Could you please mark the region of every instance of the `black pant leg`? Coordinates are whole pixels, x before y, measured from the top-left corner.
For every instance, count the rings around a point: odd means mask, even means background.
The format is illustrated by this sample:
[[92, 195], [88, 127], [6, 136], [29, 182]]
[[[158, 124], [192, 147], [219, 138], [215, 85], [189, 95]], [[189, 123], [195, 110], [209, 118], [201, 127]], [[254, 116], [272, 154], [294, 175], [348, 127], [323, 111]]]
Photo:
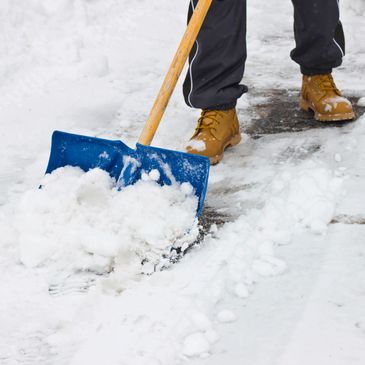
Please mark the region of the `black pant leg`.
[[339, 7], [338, 0], [292, 0], [294, 7], [294, 28], [296, 44], [296, 48], [291, 53], [292, 59], [300, 65], [302, 73], [308, 75], [330, 73], [332, 69], [340, 65], [345, 52], [344, 41], [344, 35], [339, 18]]
[[[229, 109], [235, 106], [238, 98], [248, 89], [244, 86], [239, 84], [243, 76], [246, 57], [246, 0], [213, 0], [212, 6], [208, 13], [195, 45], [190, 55], [189, 62], [189, 69], [184, 83], [183, 90], [186, 103], [192, 107], [203, 109]], [[189, 12], [189, 19], [198, 1], [199, 0], [191, 0]]]

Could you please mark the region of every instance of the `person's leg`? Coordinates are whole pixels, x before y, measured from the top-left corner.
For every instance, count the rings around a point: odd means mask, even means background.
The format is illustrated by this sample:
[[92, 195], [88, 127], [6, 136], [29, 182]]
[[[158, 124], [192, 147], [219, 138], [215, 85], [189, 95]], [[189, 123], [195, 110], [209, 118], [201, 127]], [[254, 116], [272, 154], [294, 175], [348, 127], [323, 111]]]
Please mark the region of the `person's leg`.
[[[246, 0], [214, 0], [208, 14], [189, 59], [189, 69], [184, 83], [183, 90], [186, 103], [191, 107], [202, 109], [227, 110], [235, 107], [237, 100], [247, 89], [244, 85], [239, 84], [243, 76], [246, 57]], [[198, 1], [199, 0], [190, 0], [189, 19]]]
[[342, 62], [342, 58], [345, 52], [343, 31], [339, 18], [339, 7], [338, 0], [292, 0], [294, 7], [294, 28], [296, 44], [296, 48], [291, 53], [292, 59], [300, 65], [302, 74], [306, 75], [327, 74], [331, 73], [333, 68], [338, 67]]
[[339, 5], [338, 0], [292, 0], [294, 7], [294, 29], [295, 33], [296, 47], [291, 53], [292, 59], [297, 62], [300, 66], [303, 77], [300, 99], [300, 105], [303, 110], [313, 110], [315, 119], [321, 121], [335, 121], [350, 120], [355, 117], [350, 100], [342, 96], [340, 92], [336, 86], [332, 76], [332, 69], [341, 65], [343, 57], [345, 53], [345, 40], [342, 25], [339, 19]]

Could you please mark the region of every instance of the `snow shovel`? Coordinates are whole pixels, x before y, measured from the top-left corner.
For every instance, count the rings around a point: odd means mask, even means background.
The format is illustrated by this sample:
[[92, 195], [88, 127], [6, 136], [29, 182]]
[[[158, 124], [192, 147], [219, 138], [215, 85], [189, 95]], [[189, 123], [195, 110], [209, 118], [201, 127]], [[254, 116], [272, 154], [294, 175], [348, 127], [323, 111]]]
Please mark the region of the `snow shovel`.
[[196, 155], [149, 146], [153, 138], [191, 50], [197, 37], [207, 13], [213, 0], [199, 0], [167, 74], [137, 144], [135, 150], [118, 140], [114, 141], [56, 131], [53, 133], [50, 157], [46, 173], [50, 173], [56, 169], [67, 165], [79, 167], [85, 171], [95, 168], [100, 168], [108, 172], [110, 176], [116, 179], [118, 187], [130, 185], [141, 179], [143, 173], [148, 173], [154, 170], [158, 171], [158, 182], [162, 185], [170, 185], [176, 182], [181, 183], [187, 182], [191, 184], [198, 199], [197, 216], [201, 214], [207, 189], [210, 163], [208, 158]]

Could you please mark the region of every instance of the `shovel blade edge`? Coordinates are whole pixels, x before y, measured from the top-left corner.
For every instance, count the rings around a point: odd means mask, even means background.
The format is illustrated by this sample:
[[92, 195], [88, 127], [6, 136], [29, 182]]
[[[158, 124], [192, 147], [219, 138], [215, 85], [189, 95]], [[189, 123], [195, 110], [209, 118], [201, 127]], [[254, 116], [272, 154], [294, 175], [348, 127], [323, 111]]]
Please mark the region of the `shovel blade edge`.
[[117, 182], [118, 186], [122, 187], [133, 184], [141, 178], [143, 172], [149, 173], [153, 170], [158, 170], [159, 174], [158, 183], [162, 185], [170, 185], [174, 183], [190, 183], [198, 200], [197, 217], [201, 214], [208, 185], [210, 163], [208, 158], [191, 154], [137, 144], [136, 150], [130, 148], [122, 142], [68, 133], [59, 131], [55, 131], [52, 136], [51, 151], [46, 173], [50, 173], [59, 167], [70, 166], [78, 167], [86, 172], [94, 168], [99, 168], [109, 173]]
[[52, 140], [50, 156], [47, 168], [45, 173], [50, 173], [59, 167], [70, 166], [79, 167], [86, 172], [94, 168], [99, 168], [108, 172], [116, 181], [119, 177], [124, 165], [124, 157], [127, 156], [135, 157], [135, 151], [120, 141], [114, 141], [98, 138], [68, 133], [59, 131], [55, 131], [52, 136]]

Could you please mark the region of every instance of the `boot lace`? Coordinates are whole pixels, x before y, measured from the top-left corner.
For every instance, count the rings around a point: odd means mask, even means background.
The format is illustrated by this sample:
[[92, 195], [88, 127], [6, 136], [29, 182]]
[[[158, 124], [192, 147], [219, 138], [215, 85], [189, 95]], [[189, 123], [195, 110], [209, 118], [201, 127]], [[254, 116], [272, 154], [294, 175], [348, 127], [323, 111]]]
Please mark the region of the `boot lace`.
[[337, 88], [331, 74], [326, 74], [328, 75], [320, 75], [319, 78], [319, 85], [322, 90], [327, 92], [328, 91], [332, 91], [339, 95], [341, 95], [340, 91]]
[[218, 117], [218, 113], [217, 111], [213, 111], [205, 110], [206, 111], [202, 111], [201, 116], [198, 121], [198, 124], [195, 131], [195, 135], [199, 133], [201, 131], [206, 130], [210, 131], [213, 136], [215, 137], [213, 133], [211, 132], [217, 131], [217, 129], [219, 125]]

